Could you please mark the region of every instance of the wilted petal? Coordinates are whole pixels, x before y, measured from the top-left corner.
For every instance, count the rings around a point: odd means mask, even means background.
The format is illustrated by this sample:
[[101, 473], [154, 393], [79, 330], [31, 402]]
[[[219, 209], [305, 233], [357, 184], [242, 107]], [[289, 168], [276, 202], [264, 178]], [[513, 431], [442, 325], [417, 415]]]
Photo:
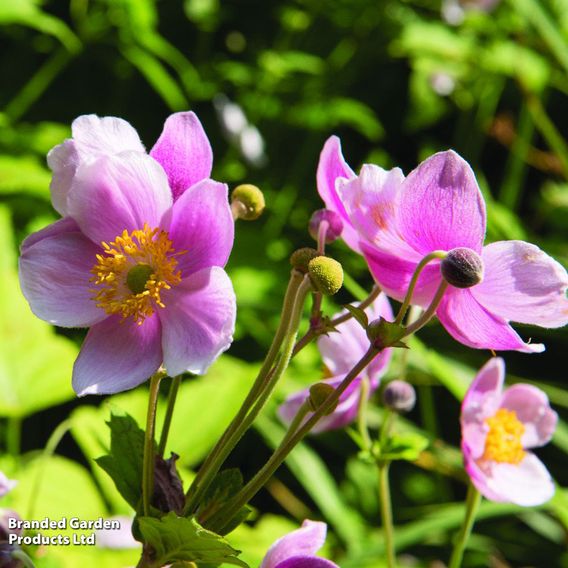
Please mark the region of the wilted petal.
[[558, 416], [550, 407], [548, 398], [544, 392], [536, 387], [526, 384], [516, 384], [507, 389], [504, 394], [501, 405], [502, 407], [515, 412], [517, 417], [525, 425], [525, 431], [522, 438], [522, 444], [524, 448], [528, 448], [545, 445], [551, 438], [556, 427]]
[[114, 315], [95, 325], [89, 330], [73, 369], [73, 388], [79, 396], [90, 394], [111, 394], [131, 389], [142, 383], [153, 375], [162, 364], [162, 351], [160, 341], [160, 321], [155, 313], [139, 326], [133, 318], [122, 319], [120, 315]]
[[197, 116], [192, 112], [181, 112], [170, 115], [167, 119], [160, 137], [149, 154], [161, 164], [165, 171], [175, 200], [186, 190], [194, 184], [209, 177], [211, 173], [213, 157], [212, 151], [209, 141]]
[[458, 341], [470, 347], [481, 349], [491, 349], [496, 351], [509, 350], [531, 353], [543, 352], [545, 347], [541, 344], [532, 344], [524, 343], [520, 337], [506, 321], [500, 317], [492, 314], [481, 305], [473, 296], [470, 290], [459, 290], [455, 288], [448, 288], [437, 311], [438, 318], [447, 331]]
[[529, 452], [520, 464], [499, 463], [491, 462], [490, 467], [490, 472], [486, 479], [488, 490], [499, 498], [487, 497], [493, 500], [512, 503], [523, 506], [536, 506], [545, 503], [553, 496], [555, 489], [553, 481], [547, 469], [535, 455]]
[[204, 374], [208, 368], [221, 353], [229, 348], [234, 330], [236, 313], [236, 301], [231, 282], [224, 270], [218, 267], [204, 268], [186, 278], [178, 285], [162, 295], [166, 308], [159, 312], [162, 323], [164, 361], [168, 374], [173, 376], [186, 371], [196, 374]]
[[[42, 231], [44, 238], [36, 234], [32, 235], [24, 242], [19, 263], [21, 288], [34, 314], [41, 319], [62, 327], [88, 327], [106, 318], [107, 314], [101, 309], [96, 307], [90, 271], [96, 262], [96, 254], [102, 250], [79, 232], [66, 232], [72, 226], [63, 219], [56, 227], [50, 226]], [[33, 240], [31, 245], [26, 241]]]
[[97, 243], [112, 241], [125, 230], [130, 231], [143, 228], [145, 222], [152, 228], [159, 227], [163, 215], [172, 206], [172, 198], [165, 173], [157, 162], [145, 154], [134, 152], [126, 152], [118, 155], [103, 157], [91, 163], [81, 166], [77, 171], [73, 185], [68, 197], [68, 213], [77, 221], [83, 233]]
[[234, 225], [228, 200], [228, 190], [226, 185], [209, 179], [199, 182], [183, 193], [163, 220], [162, 227], [167, 231], [176, 251], [187, 251], [177, 258], [182, 274], [186, 276], [203, 268], [214, 266], [224, 266], [228, 259], [233, 245], [234, 235]]
[[358, 244], [359, 236], [356, 231], [352, 226], [341, 198], [338, 193], [337, 187], [342, 178], [347, 179], [354, 179], [356, 175], [346, 162], [342, 154], [340, 139], [336, 136], [331, 136], [326, 142], [321, 152], [316, 175], [318, 191], [327, 208], [339, 214], [344, 224], [342, 238], [354, 251], [359, 252]]
[[399, 224], [402, 235], [409, 245], [423, 255], [437, 249], [448, 250], [458, 247], [469, 247], [480, 254], [484, 238], [486, 222], [485, 204], [472, 170], [466, 161], [452, 150], [438, 153], [421, 163], [404, 181], [399, 214]]
[[[362, 242], [361, 248], [373, 277], [387, 295], [399, 301], [403, 300], [407, 292], [408, 287], [420, 259], [409, 260], [407, 255], [399, 256], [397, 252], [385, 251]], [[418, 279], [413, 296], [412, 304], [426, 307], [430, 304], [441, 281], [439, 261], [435, 260], [428, 264], [422, 271]]]
[[305, 520], [300, 528], [290, 533], [279, 539], [271, 546], [259, 568], [276, 568], [279, 564], [288, 559], [295, 556], [305, 556], [313, 555], [323, 546], [326, 537], [327, 527], [325, 523]]
[[549, 328], [561, 327], [568, 323], [568, 300], [566, 296], [568, 285], [568, 275], [565, 269], [556, 261], [534, 245], [521, 241], [495, 242], [483, 248], [482, 256], [485, 266], [484, 281], [472, 289], [472, 293], [479, 303], [493, 313], [507, 320], [522, 323], [533, 324]]

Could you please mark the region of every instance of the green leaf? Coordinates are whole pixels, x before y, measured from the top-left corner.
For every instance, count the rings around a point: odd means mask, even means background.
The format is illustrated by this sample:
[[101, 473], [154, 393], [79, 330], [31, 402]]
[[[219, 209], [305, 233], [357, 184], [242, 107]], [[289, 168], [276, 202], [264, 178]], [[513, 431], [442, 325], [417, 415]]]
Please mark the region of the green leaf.
[[400, 341], [404, 337], [406, 330], [403, 325], [388, 321], [381, 317], [378, 322], [374, 322], [372, 326], [368, 330], [368, 334], [370, 338], [376, 345], [380, 345], [384, 348], [389, 347], [398, 347], [407, 348], [406, 344]]
[[243, 487], [243, 478], [241, 472], [235, 468], [224, 470], [217, 474], [205, 494], [197, 511], [196, 517], [199, 521], [203, 516], [210, 517], [217, 511], [232, 497]]
[[74, 343], [66, 338], [55, 334], [54, 329], [48, 324], [38, 319], [31, 311], [20, 290], [15, 264], [14, 246], [11, 235], [11, 226], [8, 210], [0, 205], [0, 266], [3, 276], [0, 282], [0, 356], [0, 416], [24, 417], [38, 411], [64, 402], [74, 397], [71, 385], [72, 366], [77, 354], [77, 349]]
[[368, 316], [365, 311], [358, 307], [348, 304], [343, 307], [348, 310], [357, 322], [366, 330], [369, 324]]
[[144, 452], [144, 431], [139, 428], [135, 420], [129, 415], [122, 416], [113, 413], [109, 422], [107, 423], [111, 431], [111, 443], [110, 454], [96, 459], [97, 464], [107, 472], [113, 480], [119, 492], [136, 511], [141, 497], [143, 456]]
[[404, 432], [406, 433], [393, 434], [384, 447], [377, 447], [379, 459], [392, 461], [399, 460], [415, 461], [420, 455], [422, 451], [426, 449], [429, 444], [429, 439], [421, 434], [414, 432]]
[[171, 512], [160, 519], [149, 517], [139, 517], [140, 530], [146, 543], [151, 546], [155, 553], [153, 560], [154, 564], [160, 566], [177, 561], [182, 561], [217, 564], [224, 563], [248, 568], [247, 564], [236, 557], [241, 552], [233, 548], [223, 537], [205, 529], [199, 525], [195, 519], [191, 518], [178, 517], [175, 513]]
[[19, 193], [25, 193], [40, 197], [45, 199], [49, 199], [49, 186], [51, 179], [50, 171], [42, 165], [38, 159], [32, 156], [0, 156], [0, 194]]

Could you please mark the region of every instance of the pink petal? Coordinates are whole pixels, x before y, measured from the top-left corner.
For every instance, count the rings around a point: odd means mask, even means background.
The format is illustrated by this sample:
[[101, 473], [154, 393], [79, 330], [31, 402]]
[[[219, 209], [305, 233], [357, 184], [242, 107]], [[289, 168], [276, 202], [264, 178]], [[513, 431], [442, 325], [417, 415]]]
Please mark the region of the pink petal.
[[541, 390], [531, 385], [523, 384], [515, 384], [506, 390], [501, 403], [502, 407], [515, 412], [518, 419], [525, 425], [525, 432], [522, 439], [523, 447], [530, 448], [544, 445], [551, 439], [556, 427], [558, 416], [550, 407], [547, 395]]
[[529, 452], [519, 465], [491, 462], [490, 470], [486, 480], [487, 489], [499, 498], [493, 500], [512, 503], [522, 506], [538, 506], [548, 501], [553, 495], [555, 490], [554, 483], [547, 469], [535, 455]]
[[531, 353], [543, 352], [545, 347], [541, 344], [534, 344], [524, 343], [518, 335], [507, 322], [497, 315], [493, 315], [481, 305], [473, 296], [470, 290], [461, 290], [451, 287], [447, 290], [437, 311], [438, 318], [447, 331], [458, 341], [467, 346], [479, 349], [491, 349], [496, 351], [509, 350]]
[[565, 269], [556, 261], [534, 245], [521, 241], [495, 242], [483, 248], [482, 256], [485, 266], [484, 281], [472, 289], [473, 296], [491, 312], [507, 320], [550, 328], [562, 327], [568, 323], [568, 300], [566, 296], [568, 285], [568, 275]]
[[[500, 502], [503, 501], [501, 495], [495, 492], [490, 486], [490, 479], [488, 473], [490, 466], [487, 462], [478, 462], [473, 456], [467, 445], [462, 444], [462, 449], [464, 456], [464, 463], [465, 469], [476, 489], [486, 498], [492, 501]], [[480, 463], [484, 467], [480, 467]]]
[[149, 154], [161, 164], [165, 171], [175, 200], [186, 190], [194, 184], [209, 177], [212, 169], [213, 154], [209, 141], [197, 116], [192, 112], [181, 112], [170, 115], [164, 124], [164, 128], [158, 140]]
[[28, 236], [23, 242], [21, 246], [21, 253], [25, 252], [29, 247], [46, 238], [64, 233], [76, 232], [80, 232], [80, 229], [76, 222], [70, 217], [65, 217], [54, 222], [42, 229]]
[[89, 330], [73, 369], [73, 387], [78, 396], [90, 394], [110, 394], [132, 389], [145, 381], [155, 373], [162, 363], [162, 352], [160, 342], [160, 321], [155, 313], [139, 325], [131, 318], [123, 319], [118, 315], [114, 315], [95, 325]]
[[323, 546], [326, 537], [327, 527], [325, 523], [305, 520], [301, 528], [294, 531], [277, 540], [269, 549], [259, 568], [276, 568], [278, 564], [293, 556], [309, 555], [313, 555]]
[[226, 185], [209, 179], [200, 181], [182, 194], [164, 218], [162, 225], [167, 231], [176, 251], [188, 251], [177, 258], [182, 274], [186, 276], [203, 268], [214, 266], [224, 266], [228, 259], [233, 245], [234, 235], [234, 223], [228, 201], [228, 190]]
[[461, 412], [462, 443], [468, 447], [474, 459], [478, 459], [484, 452], [487, 429], [484, 423], [485, 419], [495, 414], [501, 402], [505, 371], [504, 359], [493, 357], [481, 369], [471, 384], [463, 400]]
[[309, 555], [301, 555], [289, 558], [278, 564], [275, 568], [339, 568], [338, 565], [326, 559]]
[[159, 312], [163, 330], [162, 342], [164, 355], [164, 363], [169, 375], [173, 376], [186, 371], [196, 374], [204, 374], [219, 355], [230, 347], [234, 330], [236, 313], [236, 301], [231, 282], [224, 270], [218, 267], [212, 267], [203, 269], [192, 274], [178, 285], [162, 295], [166, 308]]
[[343, 239], [354, 251], [359, 252], [358, 245], [359, 237], [353, 227], [337, 190], [338, 183], [342, 178], [349, 179], [354, 179], [356, 175], [346, 162], [342, 154], [340, 139], [336, 136], [331, 136], [326, 142], [321, 152], [316, 175], [318, 191], [327, 208], [339, 214], [344, 224], [342, 235]]
[[[409, 255], [400, 250], [385, 251], [361, 241], [361, 248], [370, 270], [374, 278], [387, 295], [399, 301], [403, 300], [407, 292], [409, 284], [419, 261], [414, 259], [408, 260]], [[427, 307], [432, 300], [441, 280], [439, 261], [433, 261], [424, 268], [421, 273], [414, 291], [412, 304]]]
[[105, 117], [101, 118], [95, 115], [83, 115], [74, 120], [72, 126], [73, 139], [65, 141], [51, 150], [48, 154], [47, 159], [48, 165], [53, 172], [53, 178], [50, 186], [54, 208], [63, 215], [67, 215], [67, 197], [78, 166], [82, 163], [90, 162], [104, 155], [110, 155], [130, 150], [141, 152], [145, 151], [136, 131], [129, 123], [122, 119], [114, 117]]
[[100, 158], [94, 162], [81, 166], [77, 171], [73, 185], [68, 197], [69, 214], [76, 220], [84, 234], [97, 243], [112, 241], [125, 230], [130, 231], [143, 228], [146, 222], [152, 228], [159, 227], [163, 215], [172, 206], [172, 198], [165, 173], [159, 164], [145, 154], [134, 152], [126, 152], [113, 156]]
[[404, 182], [399, 214], [399, 226], [403, 237], [409, 245], [423, 255], [438, 249], [449, 250], [458, 247], [468, 247], [480, 253], [484, 238], [486, 221], [485, 204], [473, 172], [467, 162], [452, 150], [435, 154], [426, 160], [410, 173]]
[[[51, 226], [39, 232], [46, 236], [32, 235], [24, 242], [19, 263], [21, 288], [34, 314], [41, 319], [62, 327], [88, 327], [106, 318], [107, 314], [95, 304], [90, 271], [96, 262], [96, 254], [102, 250], [79, 232], [67, 232], [71, 225], [64, 220], [55, 227]], [[27, 243], [32, 238], [32, 244]]]
[[359, 176], [348, 181], [341, 178], [337, 185], [337, 192], [343, 203], [350, 221], [358, 233], [360, 238], [366, 240], [384, 250], [388, 250], [406, 258], [420, 260], [422, 256], [415, 251], [401, 238], [397, 225], [397, 215], [401, 194], [401, 188], [404, 176], [398, 167], [388, 171], [374, 165], [364, 164]]

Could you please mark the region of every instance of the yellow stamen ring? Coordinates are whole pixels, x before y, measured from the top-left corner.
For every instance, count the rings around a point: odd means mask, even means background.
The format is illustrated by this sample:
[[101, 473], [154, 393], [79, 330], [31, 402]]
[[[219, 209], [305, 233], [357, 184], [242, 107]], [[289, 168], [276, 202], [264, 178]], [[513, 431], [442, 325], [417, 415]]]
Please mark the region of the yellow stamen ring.
[[485, 420], [485, 424], [488, 426], [489, 430], [487, 434], [484, 453], [482, 459], [502, 463], [519, 464], [524, 458], [526, 453], [523, 448], [521, 440], [525, 430], [525, 426], [517, 417], [515, 411], [500, 408], [493, 416]]
[[96, 254], [96, 262], [91, 271], [94, 276], [91, 279], [97, 288], [93, 290], [95, 294], [93, 298], [97, 305], [109, 314], [119, 314], [124, 318], [133, 317], [139, 325], [148, 317], [153, 314], [156, 306], [165, 308], [160, 294], [181, 282], [181, 273], [177, 268], [178, 262], [176, 257], [187, 251], [175, 252], [167, 233], [159, 228], [151, 229], [146, 222], [142, 230], [125, 231], [110, 243], [102, 242], [103, 254]]

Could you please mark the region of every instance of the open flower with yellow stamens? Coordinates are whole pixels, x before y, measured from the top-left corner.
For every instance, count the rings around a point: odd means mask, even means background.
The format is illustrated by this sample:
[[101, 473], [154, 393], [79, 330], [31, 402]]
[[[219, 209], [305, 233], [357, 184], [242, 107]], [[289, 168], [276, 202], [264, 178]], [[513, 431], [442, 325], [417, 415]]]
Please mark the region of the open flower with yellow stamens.
[[492, 358], [480, 371], [470, 387], [463, 401], [461, 414], [462, 444], [466, 470], [478, 491], [487, 498], [494, 501], [515, 503], [524, 506], [535, 506], [546, 502], [554, 494], [554, 484], [547, 470], [540, 460], [528, 449], [544, 445], [550, 440], [556, 427], [557, 415], [550, 407], [546, 394], [532, 385], [516, 384], [503, 390], [505, 368], [503, 358]]
[[[66, 217], [25, 239], [19, 264], [21, 287], [34, 313], [42, 319], [61, 327], [90, 327], [73, 371], [73, 386], [78, 395], [115, 393], [135, 387], [154, 373], [163, 364], [171, 376], [185, 371], [200, 374], [231, 344], [237, 306], [231, 283], [223, 268], [227, 261], [233, 244], [234, 230], [226, 185], [203, 178], [202, 164], [197, 160], [194, 172], [186, 154], [195, 133], [182, 127], [186, 119], [197, 120], [192, 113], [180, 113], [169, 118], [162, 136], [150, 154], [136, 150], [86, 154], [72, 163], [69, 187], [61, 185], [62, 171], [54, 172], [58, 204]], [[77, 158], [77, 144], [70, 147], [58, 151]]]

